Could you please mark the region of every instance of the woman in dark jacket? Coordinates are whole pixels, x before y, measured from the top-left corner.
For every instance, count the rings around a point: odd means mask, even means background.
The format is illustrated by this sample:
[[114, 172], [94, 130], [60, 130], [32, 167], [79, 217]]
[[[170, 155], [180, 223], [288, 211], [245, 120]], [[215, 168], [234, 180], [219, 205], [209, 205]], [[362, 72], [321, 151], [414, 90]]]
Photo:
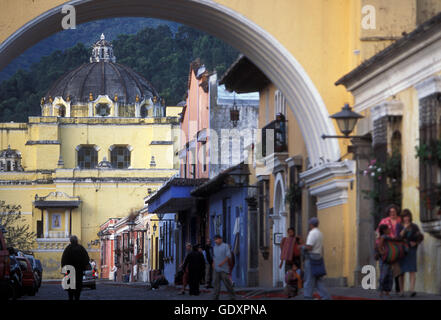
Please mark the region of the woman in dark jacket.
[[199, 289], [199, 285], [204, 273], [205, 269], [205, 262], [203, 254], [199, 250], [199, 245], [194, 245], [192, 252], [189, 253], [186, 258], [183, 265], [184, 271], [188, 266], [189, 294], [192, 295], [199, 295], [200, 293]]
[[400, 238], [407, 242], [409, 249], [408, 253], [404, 258], [400, 260], [400, 270], [401, 268], [400, 282], [401, 296], [404, 296], [404, 279], [405, 273], [409, 273], [410, 277], [410, 287], [411, 297], [414, 297], [416, 295], [415, 288], [415, 284], [417, 268], [417, 248], [419, 244], [423, 241], [423, 236], [418, 226], [412, 222], [412, 214], [410, 210], [404, 208], [402, 215], [402, 225], [398, 231]]
[[76, 289], [68, 289], [69, 300], [79, 300], [82, 288], [83, 273], [86, 269], [89, 264], [90, 259], [88, 254], [85, 248], [78, 243], [78, 238], [74, 235], [70, 237], [70, 243], [65, 249], [62, 255], [61, 264], [62, 267], [69, 265], [75, 267], [75, 279]]

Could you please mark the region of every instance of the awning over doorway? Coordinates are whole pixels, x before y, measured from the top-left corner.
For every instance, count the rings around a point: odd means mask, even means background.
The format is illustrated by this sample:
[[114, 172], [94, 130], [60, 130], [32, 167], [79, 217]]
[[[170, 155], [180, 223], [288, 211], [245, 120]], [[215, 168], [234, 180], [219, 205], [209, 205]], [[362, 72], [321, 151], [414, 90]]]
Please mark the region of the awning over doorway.
[[47, 195], [43, 197], [35, 196], [34, 207], [39, 208], [78, 208], [81, 203], [80, 197], [72, 197], [67, 194], [63, 192], [52, 192]]
[[173, 213], [189, 209], [196, 205], [196, 198], [191, 196], [191, 191], [196, 187], [207, 181], [209, 179], [195, 179], [177, 178], [173, 178], [147, 200], [149, 213]]
[[226, 187], [246, 187], [248, 184], [242, 184], [232, 177], [236, 177], [240, 176], [245, 177], [251, 174], [250, 173], [248, 165], [242, 162], [221, 172], [216, 176], [197, 187], [192, 190], [191, 195], [199, 197], [207, 197], [212, 194], [217, 192]]

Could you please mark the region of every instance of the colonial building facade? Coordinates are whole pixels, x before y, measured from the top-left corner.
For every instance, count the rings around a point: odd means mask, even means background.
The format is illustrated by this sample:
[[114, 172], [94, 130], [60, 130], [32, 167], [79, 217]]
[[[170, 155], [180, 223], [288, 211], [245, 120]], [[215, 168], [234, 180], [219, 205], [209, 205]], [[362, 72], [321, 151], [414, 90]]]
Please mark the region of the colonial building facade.
[[[441, 14], [438, 14], [398, 40], [337, 81], [336, 85], [344, 85], [355, 97], [355, 111], [362, 113], [365, 117], [357, 127], [358, 134], [368, 136], [370, 140], [353, 142], [358, 169], [357, 178], [357, 194], [358, 210], [366, 222], [372, 212], [379, 217], [383, 215], [385, 204], [394, 203], [411, 210], [414, 220], [425, 233], [425, 239], [418, 249], [417, 291], [423, 291], [437, 293], [441, 293], [441, 234], [440, 195], [439, 188], [441, 171], [439, 166], [440, 156], [437, 152], [441, 135]], [[372, 221], [359, 230], [358, 237], [368, 245], [358, 247], [358, 256], [363, 258], [363, 263], [368, 264], [373, 263], [372, 255], [373, 233]], [[379, 175], [371, 176], [366, 174], [372, 165], [385, 170], [380, 181], [374, 181]], [[362, 190], [373, 190], [379, 193], [378, 197], [366, 200]]]
[[[236, 254], [236, 264], [233, 279], [240, 286], [248, 285], [248, 241], [247, 224], [249, 213], [246, 199], [248, 194], [247, 184], [249, 173], [248, 166], [243, 164], [245, 151], [252, 143], [251, 135], [257, 127], [259, 97], [258, 93], [248, 94], [239, 94], [227, 92], [224, 86], [218, 85], [217, 73], [210, 73], [198, 59], [190, 64], [188, 83], [188, 97], [181, 116], [181, 148], [178, 153], [180, 168], [180, 176], [173, 178], [155, 193], [145, 199], [148, 212], [172, 217], [170, 224], [177, 227], [175, 238], [167, 234], [162, 244], [166, 244], [169, 240], [174, 239], [173, 259], [168, 259], [163, 266], [167, 270], [167, 279], [172, 279], [185, 255], [185, 243], [205, 245], [206, 241], [213, 238], [215, 234], [220, 234]], [[232, 179], [241, 175], [246, 179], [245, 183], [231, 183]], [[241, 136], [244, 131], [250, 132], [249, 137]], [[162, 247], [161, 251], [166, 251], [166, 247]]]
[[[98, 236], [100, 225], [110, 218], [125, 217], [134, 207], [139, 207], [139, 203], [149, 191], [155, 190], [178, 171], [173, 161], [179, 142], [179, 113], [181, 108], [164, 106], [156, 91], [147, 80], [132, 70], [115, 62], [111, 44], [102, 35], [100, 40], [94, 45], [90, 61], [65, 75], [55, 82], [41, 102], [41, 116], [30, 117], [27, 123], [0, 123], [1, 170], [0, 175], [0, 198], [11, 204], [21, 205], [23, 215], [37, 235], [35, 254], [42, 262], [46, 279], [61, 278], [60, 258], [64, 248], [68, 243], [70, 235], [76, 234], [93, 259], [100, 262], [100, 242]], [[105, 274], [109, 272], [113, 265], [106, 265]]]
[[249, 216], [248, 227], [248, 233], [250, 238], [249, 257], [250, 268], [253, 273], [254, 285], [277, 287], [284, 284], [284, 268], [279, 268], [281, 251], [280, 244], [282, 237], [286, 236], [288, 227], [294, 227], [298, 236], [305, 236], [307, 231], [303, 222], [311, 215], [316, 214], [314, 202], [312, 209], [303, 203], [310, 201], [308, 193], [299, 184], [299, 174], [308, 167], [308, 161], [306, 149], [296, 120], [283, 95], [259, 69], [246, 56], [240, 56], [237, 60], [223, 76], [221, 80], [228, 90], [244, 93], [258, 91], [260, 94], [258, 124], [259, 131], [255, 141], [255, 147], [250, 152], [250, 161], [251, 174], [249, 183], [255, 187], [254, 192], [250, 193], [248, 202], [254, 214]]

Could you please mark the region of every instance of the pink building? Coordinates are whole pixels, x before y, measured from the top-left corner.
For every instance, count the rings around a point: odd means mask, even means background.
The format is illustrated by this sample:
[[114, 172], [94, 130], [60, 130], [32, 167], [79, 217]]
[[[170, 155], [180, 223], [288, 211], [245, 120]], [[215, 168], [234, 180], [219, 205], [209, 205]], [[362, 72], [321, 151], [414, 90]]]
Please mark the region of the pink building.
[[101, 252], [100, 256], [101, 260], [100, 262], [101, 270], [100, 274], [101, 278], [108, 279], [113, 279], [113, 274], [111, 271], [115, 263], [114, 255], [115, 241], [115, 225], [119, 219], [115, 218], [111, 218], [101, 225], [99, 234], [100, 238], [101, 246]]
[[209, 78], [210, 74], [202, 64], [198, 58], [190, 64], [190, 69], [188, 79], [188, 90], [186, 104], [181, 114], [181, 148], [179, 153], [180, 163], [180, 174], [181, 178], [199, 179], [200, 178], [208, 178], [209, 174], [209, 166], [208, 159], [209, 155], [207, 134], [209, 126]]
[[113, 268], [116, 264], [117, 270], [117, 281], [139, 281], [143, 276], [141, 272], [144, 270], [143, 266], [145, 259], [145, 235], [146, 231], [144, 226], [137, 216], [129, 216], [121, 219], [110, 219], [100, 226], [101, 256], [101, 278], [113, 280], [114, 276]]

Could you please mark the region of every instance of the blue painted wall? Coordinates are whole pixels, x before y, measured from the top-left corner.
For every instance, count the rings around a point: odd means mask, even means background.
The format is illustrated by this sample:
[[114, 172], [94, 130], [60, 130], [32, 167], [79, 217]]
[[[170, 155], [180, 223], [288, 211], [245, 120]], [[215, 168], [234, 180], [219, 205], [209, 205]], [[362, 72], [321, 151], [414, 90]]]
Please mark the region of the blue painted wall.
[[[179, 261], [176, 261], [176, 246], [174, 233], [176, 228], [176, 223], [172, 221], [170, 230], [171, 234], [171, 246], [172, 254], [174, 258], [172, 262], [165, 262], [164, 265], [164, 275], [165, 277], [168, 281], [171, 286], [174, 282], [174, 279], [176, 271], [176, 265], [180, 263]], [[166, 214], [164, 215], [164, 219], [170, 219], [174, 220], [175, 218], [175, 214], [171, 213], [170, 214]], [[159, 222], [159, 225], [162, 226], [164, 225], [164, 222]], [[166, 234], [163, 235], [167, 236]]]
[[[226, 189], [223, 189], [216, 193], [211, 195], [209, 199], [210, 227], [210, 238], [214, 246], [214, 236], [218, 233], [222, 235], [225, 242], [229, 244], [233, 251], [235, 238], [233, 233], [237, 215], [240, 219], [239, 254], [235, 256], [236, 260], [232, 275], [236, 287], [242, 286], [246, 286], [247, 282], [247, 271], [248, 251], [247, 238], [248, 240], [247, 227], [247, 222], [248, 210], [246, 200], [247, 192], [246, 188], [230, 188]], [[223, 218], [224, 213], [223, 204], [224, 202], [228, 210], [225, 210], [226, 214], [226, 219]], [[222, 233], [225, 225], [227, 230], [226, 235]]]

